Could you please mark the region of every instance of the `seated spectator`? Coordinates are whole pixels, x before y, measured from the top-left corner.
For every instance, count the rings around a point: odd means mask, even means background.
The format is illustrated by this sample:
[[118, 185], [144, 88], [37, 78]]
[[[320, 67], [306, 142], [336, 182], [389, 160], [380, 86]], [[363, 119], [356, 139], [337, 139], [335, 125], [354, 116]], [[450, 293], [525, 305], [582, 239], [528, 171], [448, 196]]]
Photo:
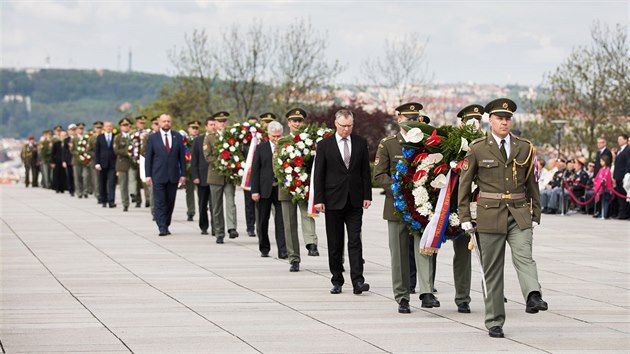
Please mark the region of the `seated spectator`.
[[[539, 189], [541, 193], [544, 190], [551, 180], [553, 176], [557, 171], [556, 164], [556, 159], [551, 159], [545, 164], [544, 160], [539, 159], [539, 169], [540, 173], [539, 182]], [[542, 168], [546, 166], [546, 168]]]
[[557, 170], [554, 174], [550, 182], [546, 184], [544, 189], [540, 192], [540, 198], [542, 210], [542, 213], [549, 214], [557, 214], [559, 207], [560, 195], [561, 195], [564, 177], [567, 173], [567, 169], [565, 167], [565, 160], [560, 158], [556, 160], [556, 166]]
[[[583, 201], [590, 179], [587, 173], [584, 169], [585, 158], [580, 158], [575, 160], [575, 170], [573, 175], [571, 179], [572, 181], [570, 188], [575, 198], [579, 201]], [[580, 210], [584, 215], [586, 212], [585, 206], [580, 206]]]

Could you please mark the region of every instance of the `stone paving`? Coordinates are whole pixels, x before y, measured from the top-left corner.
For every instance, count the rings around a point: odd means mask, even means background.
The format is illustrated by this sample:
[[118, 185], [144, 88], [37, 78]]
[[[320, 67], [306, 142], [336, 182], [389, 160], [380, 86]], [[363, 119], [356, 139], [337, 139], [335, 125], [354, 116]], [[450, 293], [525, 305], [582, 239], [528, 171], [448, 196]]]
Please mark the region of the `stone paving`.
[[630, 347], [630, 221], [602, 220], [583, 215], [545, 216], [535, 232], [534, 254], [549, 311], [527, 315], [511, 260], [506, 260], [506, 339], [490, 339], [483, 323], [483, 304], [477, 263], [473, 263], [472, 314], [459, 314], [453, 301], [452, 246], [446, 243], [439, 255], [436, 286], [443, 307], [423, 310], [416, 295], [411, 299], [412, 314], [400, 315], [392, 298], [389, 254], [385, 222], [381, 218], [383, 198], [375, 189], [375, 203], [364, 215], [364, 239], [365, 277], [372, 291], [354, 296], [348, 283], [340, 295], [329, 295], [330, 287], [323, 216], [316, 221], [322, 257], [308, 257], [302, 243], [301, 272], [290, 274], [288, 262], [278, 259], [274, 249], [270, 258], [260, 258], [256, 239], [245, 235], [242, 192], [237, 190], [239, 238], [216, 244], [213, 237], [200, 235], [196, 222], [186, 222], [184, 191], [179, 190], [171, 236], [159, 238], [148, 209], [104, 209], [92, 199], [78, 199], [45, 190], [11, 186], [1, 186], [0, 266], [0, 345], [5, 353], [130, 353], [387, 353], [426, 352], [627, 353]]

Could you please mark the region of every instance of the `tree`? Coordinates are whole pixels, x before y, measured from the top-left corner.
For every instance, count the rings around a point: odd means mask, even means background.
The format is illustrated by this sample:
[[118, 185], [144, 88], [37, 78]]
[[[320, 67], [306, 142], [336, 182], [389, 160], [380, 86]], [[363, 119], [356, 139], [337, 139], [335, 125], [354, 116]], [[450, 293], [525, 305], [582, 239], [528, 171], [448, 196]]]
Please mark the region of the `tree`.
[[221, 76], [224, 81], [225, 96], [233, 111], [244, 119], [255, 110], [259, 110], [260, 102], [269, 98], [269, 86], [264, 83], [274, 49], [274, 32], [264, 28], [261, 21], [254, 21], [244, 34], [240, 32], [241, 26], [233, 24], [229, 31], [223, 33], [221, 49], [216, 56], [221, 72]]
[[630, 71], [630, 49], [626, 28], [618, 24], [613, 30], [595, 22], [591, 31], [593, 42], [590, 46], [576, 48], [562, 64], [545, 79], [546, 93], [549, 98], [540, 107], [542, 115], [548, 120], [561, 118], [568, 121], [565, 133], [569, 145], [572, 139], [574, 147], [580, 146], [585, 147], [590, 156], [595, 151], [597, 137], [610, 134], [611, 130], [626, 130], [630, 113], [630, 87], [629, 83]]
[[361, 70], [363, 79], [375, 89], [382, 110], [388, 111], [406, 101], [412, 96], [421, 96], [424, 86], [432, 80], [432, 76], [429, 72], [426, 60], [426, 49], [428, 41], [416, 33], [410, 33], [397, 40], [386, 39], [384, 45], [384, 56], [371, 59], [367, 59], [362, 63]]
[[279, 35], [277, 41], [277, 51], [272, 69], [275, 80], [271, 82], [275, 92], [275, 109], [283, 113], [290, 109], [292, 105], [321, 101], [330, 98], [330, 92], [328, 85], [332, 79], [344, 70], [343, 66], [336, 60], [330, 63], [326, 59], [326, 52], [328, 45], [326, 35], [313, 30], [310, 20], [301, 18], [289, 25], [288, 29]]

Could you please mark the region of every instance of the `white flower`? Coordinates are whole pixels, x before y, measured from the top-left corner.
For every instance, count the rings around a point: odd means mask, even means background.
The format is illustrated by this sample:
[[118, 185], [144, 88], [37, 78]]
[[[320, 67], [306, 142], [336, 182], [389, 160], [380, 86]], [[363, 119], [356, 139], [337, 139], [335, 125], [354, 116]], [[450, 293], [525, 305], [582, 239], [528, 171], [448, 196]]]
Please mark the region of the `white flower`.
[[300, 135], [299, 133], [299, 136], [301, 140], [305, 140], [308, 136], [309, 135], [305, 133], [301, 133]]
[[[293, 181], [293, 176], [289, 173], [291, 172], [288, 172], [286, 177], [285, 177], [287, 181], [287, 183], [289, 183]], [[285, 171], [286, 173], [286, 170]]]
[[[289, 167], [285, 168], [284, 172], [287, 174], [290, 174], [292, 171], [293, 170], [292, 167]], [[287, 178], [289, 177], [288, 175]]]
[[311, 154], [311, 150], [307, 148], [306, 147], [303, 151], [303, 154], [307, 156], [310, 154]]
[[313, 144], [313, 140], [309, 138], [305, 139], [305, 144], [308, 146], [312, 146]]
[[405, 136], [405, 140], [412, 143], [417, 143], [421, 141], [422, 141], [424, 135], [422, 131], [418, 128], [412, 128], [407, 132]]
[[296, 155], [294, 152], [290, 152], [292, 153], [289, 153], [289, 157], [290, 159], [294, 159]]
[[234, 156], [233, 158], [235, 162], [239, 162], [239, 157], [238, 156]]
[[299, 176], [300, 180], [305, 181], [308, 179], [308, 174], [306, 173], [304, 173]]
[[305, 149], [306, 146], [305, 146], [304, 142], [301, 141], [296, 144], [297, 148], [301, 150]]
[[430, 184], [432, 187], [441, 189], [442, 188], [446, 187], [447, 183], [446, 175], [440, 174], [435, 177], [435, 178]]
[[463, 137], [461, 137], [461, 141], [460, 148], [458, 152], [458, 153], [462, 151], [466, 151], [466, 152], [470, 150], [470, 148], [467, 140]]
[[432, 153], [434, 154], [429, 154], [425, 160], [423, 160], [423, 165], [426, 161], [427, 164], [436, 164], [442, 160], [443, 159], [443, 155], [440, 153]]
[[315, 156], [316, 155], [316, 151], [315, 150], [311, 150], [310, 154], [312, 155], [310, 156]]
[[230, 163], [230, 168], [233, 169], [237, 166], [236, 165], [232, 163], [231, 165]]
[[234, 145], [236, 147], [238, 147], [240, 144], [237, 140]]
[[237, 133], [236, 132], [236, 128], [232, 128], [231, 130], [230, 128], [230, 132], [233, 134]]
[[298, 194], [300, 194], [302, 190], [302, 188], [300, 187], [296, 187], [295, 192], [293, 193]]
[[243, 176], [243, 169], [239, 169], [238, 171], [238, 175], [241, 176]]
[[252, 134], [258, 133], [256, 132], [258, 131], [257, 128], [255, 126], [251, 126], [249, 130]]
[[317, 135], [321, 137], [324, 135], [325, 131], [323, 129], [319, 129], [317, 132]]
[[230, 146], [229, 145], [228, 143], [224, 143], [223, 146], [224, 149], [226, 149]]
[[282, 165], [283, 161], [282, 159], [278, 158], [277, 161], [278, 164]]
[[295, 150], [293, 146], [291, 144], [290, 146], [286, 147], [286, 152], [289, 153], [293, 152]]
[[297, 174], [298, 173], [301, 171], [301, 168], [299, 167], [295, 167], [294, 170]]
[[451, 213], [449, 216], [449, 222], [450, 226], [454, 226], [452, 227], [458, 226], [460, 225], [460, 221], [458, 216], [457, 213]]
[[236, 148], [234, 146], [230, 146], [228, 150], [231, 152], [237, 151], [236, 150]]

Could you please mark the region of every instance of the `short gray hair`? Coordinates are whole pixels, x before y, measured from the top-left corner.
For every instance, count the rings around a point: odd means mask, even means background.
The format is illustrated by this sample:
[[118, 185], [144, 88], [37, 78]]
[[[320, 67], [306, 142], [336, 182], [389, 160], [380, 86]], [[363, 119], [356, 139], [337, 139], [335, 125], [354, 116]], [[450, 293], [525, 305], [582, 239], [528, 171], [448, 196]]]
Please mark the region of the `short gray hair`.
[[276, 121], [273, 121], [269, 123], [267, 127], [267, 131], [268, 133], [275, 132], [279, 132], [277, 131], [283, 132], [284, 130], [283, 125], [280, 123]]
[[337, 122], [340, 118], [345, 117], [350, 118], [353, 120], [354, 117], [352, 111], [347, 109], [339, 109], [335, 114], [335, 122]]

